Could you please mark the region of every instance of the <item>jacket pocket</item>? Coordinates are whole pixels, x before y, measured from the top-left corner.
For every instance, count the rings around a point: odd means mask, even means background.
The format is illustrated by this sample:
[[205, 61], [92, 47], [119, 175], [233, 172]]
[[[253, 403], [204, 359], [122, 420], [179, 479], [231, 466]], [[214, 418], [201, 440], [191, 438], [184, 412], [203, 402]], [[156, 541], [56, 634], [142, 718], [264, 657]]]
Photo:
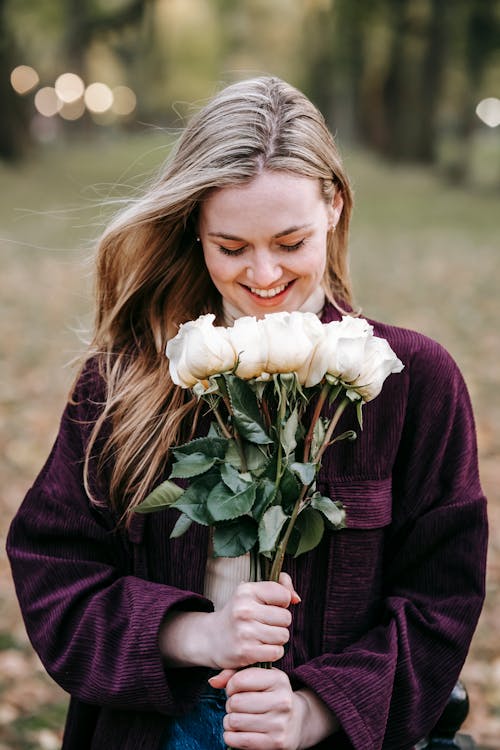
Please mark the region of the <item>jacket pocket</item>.
[[346, 528], [351, 529], [362, 529], [379, 528], [389, 525], [392, 519], [392, 478], [387, 479], [333, 480], [321, 483], [319, 491], [333, 500], [342, 502], [346, 512]]

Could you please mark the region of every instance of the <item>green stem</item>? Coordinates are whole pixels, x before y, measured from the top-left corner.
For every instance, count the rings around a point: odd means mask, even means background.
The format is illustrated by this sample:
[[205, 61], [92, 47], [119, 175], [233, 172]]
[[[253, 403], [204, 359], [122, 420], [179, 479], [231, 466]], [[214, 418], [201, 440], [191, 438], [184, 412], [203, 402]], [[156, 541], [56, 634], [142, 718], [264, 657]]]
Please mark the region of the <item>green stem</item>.
[[340, 404], [339, 404], [326, 432], [323, 442], [316, 455], [314, 458], [314, 463], [319, 463], [326, 449], [330, 443], [334, 430], [338, 423], [344, 411], [350, 402], [350, 398], [344, 397]]
[[287, 402], [286, 395], [286, 385], [281, 382], [280, 406], [277, 418], [278, 446], [277, 461], [275, 485], [276, 489], [279, 487], [282, 475], [282, 466], [283, 462], [282, 453], [283, 452], [282, 445], [282, 435], [283, 423], [286, 413], [286, 408]]
[[303, 485], [299, 497], [296, 502], [291, 516], [288, 522], [285, 533], [278, 546], [271, 570], [270, 575], [270, 580], [277, 582], [282, 569], [285, 553], [290, 537], [292, 531], [308, 489], [308, 485]]
[[[271, 570], [270, 577], [270, 581], [277, 581], [281, 572], [288, 542], [296, 520], [306, 497], [309, 485], [303, 485], [299, 497], [296, 502], [291, 516], [288, 522], [285, 533], [278, 546]], [[346, 396], [338, 406], [326, 432], [323, 442], [317, 454], [314, 458], [314, 463], [319, 463], [324, 452], [330, 442], [333, 432], [339, 421], [342, 414], [350, 401]], [[323, 397], [323, 404], [326, 397], [324, 388], [320, 396], [320, 401]], [[315, 415], [321, 410], [321, 406], [316, 408]], [[309, 458], [305, 448], [305, 461]]]
[[[247, 472], [247, 464], [242, 440], [233, 423], [233, 436], [229, 435], [229, 437], [234, 437], [240, 458], [241, 464], [241, 472]], [[223, 379], [221, 378], [218, 383], [219, 388], [219, 392], [229, 415], [233, 416], [232, 413], [231, 402]]]
[[212, 410], [215, 416], [222, 433], [227, 439], [231, 439], [233, 437], [225, 424], [221, 416], [217, 407], [216, 403], [213, 403]]
[[308, 463], [309, 459], [315, 426], [320, 417], [321, 411], [327, 398], [331, 386], [327, 383], [325, 383], [321, 391], [312, 417], [310, 426], [304, 441], [304, 463]]

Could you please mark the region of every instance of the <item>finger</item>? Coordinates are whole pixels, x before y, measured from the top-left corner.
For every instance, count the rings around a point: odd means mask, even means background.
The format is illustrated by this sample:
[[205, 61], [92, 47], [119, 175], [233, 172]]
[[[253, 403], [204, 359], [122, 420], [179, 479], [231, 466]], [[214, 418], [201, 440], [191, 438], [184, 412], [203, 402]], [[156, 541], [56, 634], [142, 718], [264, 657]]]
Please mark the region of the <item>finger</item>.
[[287, 608], [291, 601], [291, 591], [285, 586], [279, 583], [270, 581], [262, 581], [251, 584], [243, 584], [243, 586], [252, 586], [257, 599], [264, 604], [277, 606]]
[[227, 700], [225, 706], [227, 714], [263, 714], [274, 711], [278, 713], [281, 713], [288, 708], [287, 700], [284, 696], [284, 691], [265, 690], [258, 692], [259, 691], [238, 692], [231, 695]]
[[284, 628], [273, 626], [268, 626], [260, 623], [256, 628], [256, 636], [262, 645], [283, 645], [289, 642], [290, 634], [288, 628]]
[[228, 682], [231, 678], [236, 672], [236, 670], [226, 669], [208, 679], [209, 684], [213, 687], [221, 689], [225, 688]]
[[237, 693], [267, 691], [277, 689], [284, 686], [289, 688], [290, 684], [287, 676], [283, 671], [274, 668], [270, 669], [265, 669], [258, 667], [248, 667], [234, 673], [232, 677], [227, 681], [226, 692], [228, 698]]
[[279, 577], [279, 583], [290, 591], [291, 597], [291, 603], [296, 604], [301, 602], [301, 598], [295, 589], [291, 578], [289, 574], [282, 572]]
[[254, 611], [254, 616], [257, 621], [263, 624], [274, 627], [288, 628], [291, 624], [292, 618], [290, 611], [285, 608], [268, 604], [267, 605], [259, 604]]
[[223, 722], [223, 727], [225, 731], [231, 732], [268, 733], [274, 729], [278, 729], [279, 718], [273, 714], [269, 714], [265, 713], [239, 713], [225, 714]]
[[249, 750], [272, 750], [277, 747], [273, 738], [268, 733], [252, 732], [244, 732], [224, 731], [223, 737], [225, 745], [229, 748]]

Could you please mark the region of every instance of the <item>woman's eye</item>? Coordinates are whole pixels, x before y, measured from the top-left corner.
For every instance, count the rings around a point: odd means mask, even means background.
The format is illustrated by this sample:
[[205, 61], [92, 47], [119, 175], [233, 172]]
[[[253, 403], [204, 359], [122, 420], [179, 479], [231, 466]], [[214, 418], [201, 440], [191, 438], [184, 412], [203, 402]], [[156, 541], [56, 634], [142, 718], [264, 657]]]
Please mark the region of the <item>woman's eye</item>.
[[224, 246], [220, 245], [219, 246], [219, 250], [226, 255], [231, 256], [235, 256], [239, 255], [245, 250], [245, 246], [240, 247], [236, 248], [228, 248]]
[[301, 247], [302, 247], [306, 239], [302, 239], [296, 243], [292, 244], [280, 244], [281, 248], [287, 251], [292, 251], [297, 250]]

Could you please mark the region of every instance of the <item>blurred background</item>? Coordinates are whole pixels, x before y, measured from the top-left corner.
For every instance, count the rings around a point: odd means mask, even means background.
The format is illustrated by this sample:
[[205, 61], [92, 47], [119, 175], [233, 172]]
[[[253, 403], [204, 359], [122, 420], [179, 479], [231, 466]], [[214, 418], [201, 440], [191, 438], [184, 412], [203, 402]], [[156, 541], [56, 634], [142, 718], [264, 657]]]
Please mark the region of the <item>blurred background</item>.
[[485, 749], [498, 750], [500, 733], [500, 469], [499, 403], [500, 337], [499, 290], [500, 268], [500, 0], [189, 0], [0, 0], [0, 377], [1, 443], [0, 536], [0, 750], [58, 749], [68, 698], [46, 675], [28, 643], [18, 611], [4, 550], [8, 523], [50, 449], [75, 369], [68, 363], [84, 349], [86, 334], [92, 323], [92, 254], [96, 238], [116, 204], [136, 192], [168, 154], [171, 143], [191, 112], [225, 83], [262, 73], [276, 73], [305, 91], [324, 113], [336, 137], [355, 190], [356, 204], [351, 237], [351, 265], [357, 303], [366, 315], [419, 330], [441, 341], [458, 362], [468, 383], [476, 414], [483, 485], [490, 501], [491, 531], [487, 601], [463, 674], [473, 704], [467, 728]]

